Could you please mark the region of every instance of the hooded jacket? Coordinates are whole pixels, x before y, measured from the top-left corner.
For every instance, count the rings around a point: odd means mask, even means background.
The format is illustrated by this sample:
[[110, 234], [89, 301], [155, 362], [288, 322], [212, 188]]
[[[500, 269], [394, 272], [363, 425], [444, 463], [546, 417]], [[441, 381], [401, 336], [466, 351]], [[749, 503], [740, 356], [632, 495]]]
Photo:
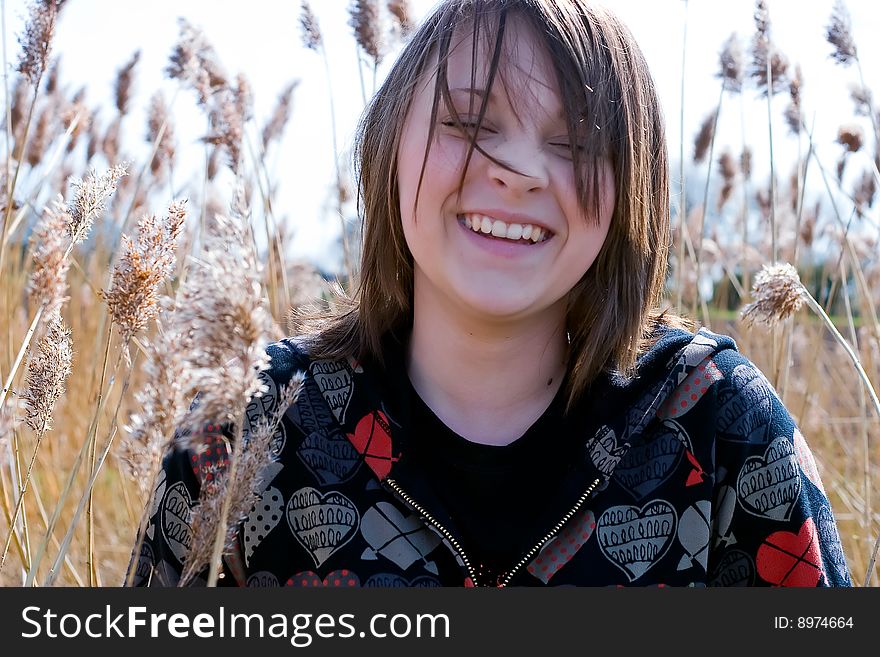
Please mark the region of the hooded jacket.
[[[403, 342], [388, 338], [385, 368], [345, 361], [312, 360], [296, 338], [270, 345], [271, 368], [260, 374], [267, 391], [247, 407], [243, 441], [261, 416], [276, 411], [280, 390], [298, 371], [306, 374], [298, 398], [285, 412], [271, 443], [273, 460], [264, 468], [258, 499], [239, 528], [236, 543], [224, 556], [220, 585], [366, 587], [451, 586], [852, 586], [831, 507], [809, 447], [769, 382], [726, 335], [660, 327], [653, 346], [638, 359], [634, 378], [605, 372], [590, 388], [577, 415], [578, 451], [557, 484], [534, 493], [542, 496], [539, 518], [523, 518], [524, 548], [520, 558], [502, 573], [485, 574], [461, 542], [455, 521], [428, 487], [412, 455], [418, 428], [411, 426]], [[204, 445], [200, 450], [174, 448], [165, 458], [151, 506], [145, 538], [137, 558], [134, 585], [176, 586], [192, 543], [191, 517], [203, 486], [227, 467], [226, 427], [208, 424], [191, 443]]]

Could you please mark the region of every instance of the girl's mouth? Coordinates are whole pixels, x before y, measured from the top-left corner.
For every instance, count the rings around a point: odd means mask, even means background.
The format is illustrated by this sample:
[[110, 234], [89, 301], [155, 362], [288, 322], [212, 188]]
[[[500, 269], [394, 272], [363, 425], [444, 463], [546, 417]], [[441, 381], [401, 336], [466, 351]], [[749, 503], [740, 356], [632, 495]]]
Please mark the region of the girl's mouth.
[[489, 216], [473, 213], [458, 214], [458, 222], [472, 232], [484, 238], [515, 244], [532, 245], [547, 241], [552, 235], [549, 231], [541, 227], [528, 224], [507, 223]]

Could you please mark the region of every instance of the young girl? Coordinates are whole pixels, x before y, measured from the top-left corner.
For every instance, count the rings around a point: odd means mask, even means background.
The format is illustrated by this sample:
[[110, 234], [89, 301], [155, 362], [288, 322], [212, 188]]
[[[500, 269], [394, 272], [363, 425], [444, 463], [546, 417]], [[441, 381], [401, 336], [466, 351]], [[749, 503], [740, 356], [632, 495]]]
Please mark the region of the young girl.
[[[359, 190], [364, 219], [363, 254], [356, 296], [333, 315], [303, 317], [300, 335], [269, 347], [272, 363], [261, 407], [268, 412], [296, 371], [306, 375], [300, 397], [286, 412], [273, 447], [277, 461], [267, 468], [260, 501], [240, 528], [236, 548], [224, 556], [220, 584], [247, 586], [730, 586], [851, 586], [833, 515], [809, 449], [771, 385], [727, 336], [715, 334], [659, 310], [669, 244], [668, 164], [662, 116], [646, 62], [628, 30], [614, 15], [583, 0], [444, 0], [411, 38], [362, 119], [357, 139]], [[135, 579], [138, 585], [175, 585], [189, 548], [187, 523], [214, 452], [174, 450], [166, 457]], [[222, 444], [207, 427], [200, 439], [210, 445]]]

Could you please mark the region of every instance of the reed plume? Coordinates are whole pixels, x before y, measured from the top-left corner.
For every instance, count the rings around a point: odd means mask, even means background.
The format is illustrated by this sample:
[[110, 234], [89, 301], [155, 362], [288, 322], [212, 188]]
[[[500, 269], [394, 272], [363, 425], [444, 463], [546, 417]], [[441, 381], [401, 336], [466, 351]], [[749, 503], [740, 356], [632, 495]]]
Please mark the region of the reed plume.
[[757, 0], [754, 15], [756, 30], [752, 40], [752, 63], [750, 74], [763, 95], [774, 95], [782, 90], [787, 75], [788, 61], [784, 54], [778, 50], [772, 42], [770, 33], [771, 25], [768, 8], [765, 0]]
[[27, 364], [26, 387], [22, 397], [25, 403], [27, 424], [39, 435], [52, 428], [52, 414], [56, 403], [65, 391], [65, 384], [72, 370], [72, 352], [71, 330], [65, 325], [57, 312], [48, 317], [46, 331], [37, 344], [37, 349]]
[[872, 105], [873, 107], [872, 94], [869, 88], [861, 84], [852, 83], [850, 86], [850, 96], [854, 106], [854, 113], [858, 116], [870, 116]]
[[197, 428], [206, 423], [235, 423], [248, 400], [262, 388], [258, 374], [269, 365], [265, 349], [273, 332], [273, 324], [264, 300], [259, 262], [254, 251], [246, 220], [241, 212], [231, 212], [230, 216], [216, 215], [207, 224], [207, 234], [203, 250], [193, 261], [177, 302], [173, 320], [181, 333], [186, 332], [192, 336], [193, 350], [186, 355], [185, 394], [191, 398], [200, 396], [188, 419], [189, 426]]
[[850, 153], [859, 151], [862, 147], [864, 142], [864, 135], [861, 127], [856, 124], [847, 124], [839, 127], [837, 138], [838, 143], [844, 146], [846, 152]]
[[785, 113], [785, 119], [790, 131], [794, 136], [800, 133], [802, 121], [801, 98], [801, 89], [803, 81], [801, 69], [799, 65], [795, 67], [795, 72], [789, 83], [789, 103], [786, 108]]
[[305, 48], [312, 50], [317, 51], [323, 46], [323, 40], [318, 21], [307, 0], [302, 0], [301, 5], [300, 20], [300, 26], [302, 42]]
[[742, 88], [744, 77], [744, 64], [742, 48], [738, 37], [735, 32], [728, 37], [723, 46], [720, 56], [720, 69], [717, 75], [725, 81], [726, 89], [733, 92], [739, 92]]
[[51, 142], [53, 137], [53, 127], [54, 119], [58, 113], [55, 103], [51, 103], [44, 106], [36, 122], [27, 152], [26, 162], [33, 168], [40, 164], [45, 154], [45, 150]]
[[[189, 334], [176, 331], [173, 323], [164, 325], [157, 321], [158, 329], [154, 339], [144, 341], [144, 350], [147, 357], [143, 365], [144, 383], [134, 396], [138, 410], [131, 415], [121, 440], [118, 457], [128, 475], [138, 484], [142, 496], [146, 496], [152, 488], [155, 467], [170, 444], [175, 430], [182, 421], [190, 401], [184, 396], [183, 385], [185, 366], [183, 356], [192, 346]], [[174, 300], [166, 298], [161, 303], [165, 313], [170, 316], [174, 311]]]
[[196, 92], [201, 105], [207, 105], [213, 94], [228, 85], [228, 77], [220, 65], [216, 52], [202, 32], [185, 19], [179, 17], [180, 35], [178, 42], [174, 47], [166, 73], [170, 78], [189, 84]]
[[752, 151], [746, 144], [741, 153], [739, 166], [745, 180], [750, 179], [752, 169], [751, 165], [752, 159]]
[[264, 127], [262, 134], [262, 144], [265, 152], [270, 142], [280, 138], [289, 120], [292, 109], [292, 104], [293, 94], [299, 83], [299, 80], [294, 80], [287, 85], [279, 95], [277, 103], [271, 117]]
[[801, 187], [801, 168], [799, 163], [796, 163], [791, 170], [789, 181], [789, 202], [792, 213], [796, 213], [799, 202]]
[[162, 220], [154, 214], [145, 215], [138, 223], [136, 239], [123, 234], [121, 245], [122, 253], [112, 273], [109, 290], [100, 294], [107, 303], [112, 321], [121, 329], [123, 344], [127, 346], [132, 337], [144, 329], [150, 320], [159, 313], [159, 286], [172, 275], [175, 269], [177, 241], [186, 217], [186, 201], [173, 202]]
[[411, 12], [408, 0], [388, 0], [387, 4], [387, 8], [392, 17], [397, 30], [399, 31], [401, 38], [406, 38], [412, 31], [415, 28], [411, 18]]
[[819, 212], [819, 204], [817, 203], [813, 210], [806, 212], [799, 231], [799, 237], [801, 241], [807, 249], [811, 248], [814, 240], [815, 234], [816, 224], [818, 220]]
[[120, 115], [126, 115], [128, 112], [134, 73], [134, 70], [140, 59], [141, 55], [141, 51], [137, 50], [129, 61], [118, 71], [114, 87], [116, 107]]
[[106, 160], [112, 164], [116, 164], [119, 159], [119, 149], [120, 129], [121, 121], [119, 116], [115, 116], [109, 125], [100, 143], [100, 148]]
[[127, 174], [127, 166], [117, 164], [104, 173], [99, 175], [93, 171], [83, 180], [74, 180], [71, 184], [77, 190], [68, 208], [69, 221], [67, 231], [73, 244], [81, 243], [86, 237], [95, 219], [104, 212], [107, 201], [116, 189], [120, 179]]
[[47, 68], [59, 12], [64, 4], [64, 0], [36, 0], [29, 5], [29, 17], [26, 23], [24, 34], [19, 37], [19, 41], [22, 48], [18, 67], [18, 71], [29, 80], [34, 88], [38, 87], [40, 80]]
[[[71, 100], [62, 110], [60, 114], [61, 123], [65, 130], [71, 129], [69, 140], [66, 147], [66, 152], [69, 153], [75, 149], [80, 137], [84, 133], [88, 133], [93, 118], [92, 113], [87, 106], [85, 102], [85, 88], [82, 88], [75, 94]], [[76, 125], [73, 125], [74, 120], [77, 120]]]
[[753, 301], [745, 306], [741, 312], [741, 316], [749, 324], [757, 322], [772, 326], [796, 313], [803, 306], [805, 289], [801, 283], [797, 270], [789, 263], [778, 263], [772, 266], [764, 265], [755, 277], [752, 292]]
[[158, 143], [155, 154], [150, 163], [151, 172], [160, 182], [164, 177], [165, 172], [173, 167], [176, 151], [176, 147], [174, 135], [174, 126], [170, 116], [161, 89], [151, 97], [147, 126], [146, 139], [148, 143], [154, 144]]
[[702, 122], [694, 143], [694, 154], [693, 159], [695, 163], [700, 163], [705, 159], [710, 147], [714, 133], [717, 113], [717, 107], [716, 110], [707, 115]]
[[9, 124], [12, 135], [18, 139], [23, 128], [23, 122], [26, 116], [29, 99], [30, 83], [26, 76], [22, 75], [17, 78], [11, 96], [12, 96], [9, 109]]
[[853, 199], [856, 211], [859, 217], [863, 217], [866, 213], [867, 209], [873, 207], [874, 200], [877, 188], [875, 174], [869, 170], [865, 170], [862, 174], [855, 186], [853, 192]]
[[720, 211], [730, 198], [734, 189], [737, 172], [737, 165], [736, 160], [728, 149], [719, 156], [718, 163], [719, 170], [722, 176], [722, 187], [719, 193], [717, 208]]
[[[290, 382], [279, 389], [279, 398], [273, 411], [260, 417], [239, 445], [235, 445], [232, 457], [237, 463], [237, 467], [221, 470], [205, 484], [192, 513], [192, 542], [180, 580], [181, 587], [207, 567], [211, 559], [217, 534], [222, 533], [224, 537], [222, 547], [224, 553], [234, 549], [240, 525], [259, 500], [266, 483], [267, 466], [276, 461], [278, 455], [272, 448], [272, 440], [283, 416], [291, 404], [295, 403], [304, 377], [298, 372]], [[228, 505], [225, 524], [223, 510], [224, 504]]]
[[60, 314], [56, 312], [47, 319], [47, 331], [38, 342], [37, 349], [28, 362], [25, 391], [22, 396], [26, 413], [25, 421], [33, 429], [37, 436], [33, 452], [21, 483], [21, 488], [10, 521], [0, 560], [0, 571], [6, 561], [8, 551], [15, 534], [14, 529], [21, 513], [35, 463], [44, 435], [51, 426], [55, 404], [65, 391], [65, 384], [71, 372], [72, 356], [71, 330], [63, 324]]
[[[217, 144], [211, 148], [206, 167], [206, 177], [208, 181], [213, 181], [219, 171], [220, 163], [221, 149]], [[215, 213], [206, 211], [206, 216], [214, 216]], [[209, 201], [206, 205], [211, 202]]]
[[849, 154], [861, 150], [864, 142], [864, 135], [860, 126], [856, 124], [847, 124], [839, 127], [836, 141], [844, 147], [838, 160], [836, 166], [836, 173], [838, 182], [842, 182], [845, 169]]
[[50, 96], [59, 91], [60, 63], [60, 55], [54, 59], [50, 67], [49, 67], [44, 86], [45, 93]]
[[363, 51], [377, 64], [382, 60], [384, 45], [382, 35], [381, 19], [378, 0], [352, 0], [349, 10], [350, 16], [349, 25], [353, 28], [356, 41]]
[[227, 162], [234, 174], [239, 175], [242, 159], [241, 154], [245, 125], [252, 115], [252, 101], [249, 81], [242, 75], [238, 75], [236, 87], [224, 87], [215, 92], [208, 106], [211, 133], [204, 138], [205, 142], [217, 146], [221, 146], [227, 154]]
[[848, 65], [857, 59], [857, 50], [852, 35], [850, 14], [842, 0], [836, 0], [832, 12], [829, 22], [826, 28], [826, 39], [833, 47], [832, 58], [837, 62], [844, 65]]
[[68, 285], [67, 278], [70, 262], [65, 256], [71, 243], [66, 231], [70, 223], [70, 217], [63, 203], [63, 198], [59, 195], [45, 210], [31, 237], [31, 253], [34, 264], [27, 288], [28, 294], [34, 307], [45, 306], [44, 313], [49, 316], [58, 313], [68, 298], [66, 294]]

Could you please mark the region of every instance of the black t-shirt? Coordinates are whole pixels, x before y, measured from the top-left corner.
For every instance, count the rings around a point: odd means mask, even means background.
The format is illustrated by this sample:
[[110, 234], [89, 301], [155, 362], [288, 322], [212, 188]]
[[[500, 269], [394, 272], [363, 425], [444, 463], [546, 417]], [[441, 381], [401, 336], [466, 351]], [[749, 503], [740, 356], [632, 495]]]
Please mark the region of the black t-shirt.
[[574, 454], [584, 437], [570, 428], [571, 417], [563, 416], [565, 381], [546, 410], [521, 437], [504, 446], [487, 445], [469, 441], [448, 428], [421, 399], [408, 380], [411, 403], [411, 447], [414, 464], [424, 472], [425, 482], [454, 523], [455, 531], [466, 553], [475, 560], [480, 570], [498, 575], [510, 570], [536, 540], [537, 533], [543, 529], [532, 525], [544, 515], [539, 506], [573, 461]]

